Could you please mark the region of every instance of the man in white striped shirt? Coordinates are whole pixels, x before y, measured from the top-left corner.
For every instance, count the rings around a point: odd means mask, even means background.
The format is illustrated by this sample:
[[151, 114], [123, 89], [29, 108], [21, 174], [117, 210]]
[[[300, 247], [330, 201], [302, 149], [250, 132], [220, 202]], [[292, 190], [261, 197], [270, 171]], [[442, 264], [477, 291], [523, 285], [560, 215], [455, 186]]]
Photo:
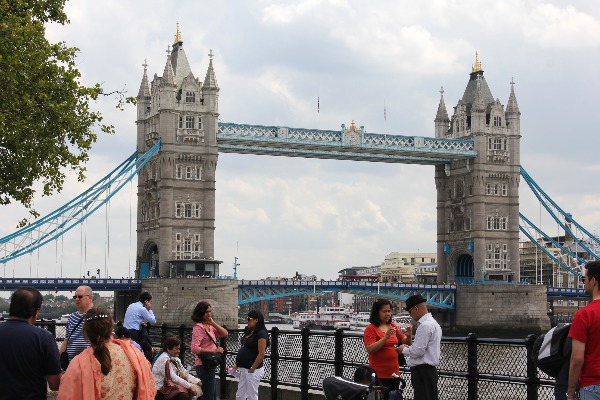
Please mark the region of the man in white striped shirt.
[[84, 336], [83, 333], [83, 320], [86, 312], [93, 307], [92, 296], [93, 298], [93, 293], [91, 287], [87, 286], [81, 286], [77, 288], [73, 297], [77, 310], [69, 316], [65, 339], [61, 346], [60, 352], [67, 350], [69, 362], [77, 355], [87, 348], [90, 344]]

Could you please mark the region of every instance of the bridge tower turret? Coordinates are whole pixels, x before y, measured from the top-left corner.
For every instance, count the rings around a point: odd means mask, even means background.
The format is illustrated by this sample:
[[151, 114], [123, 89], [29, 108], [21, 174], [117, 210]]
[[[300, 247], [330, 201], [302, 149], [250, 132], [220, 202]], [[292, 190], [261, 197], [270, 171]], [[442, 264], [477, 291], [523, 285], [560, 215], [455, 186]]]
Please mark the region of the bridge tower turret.
[[155, 75], [149, 87], [145, 63], [143, 77], [138, 96], [137, 141], [138, 152], [143, 153], [161, 139], [161, 151], [138, 173], [137, 244], [137, 256], [136, 277], [152, 276], [173, 277], [189, 275], [218, 276], [220, 261], [214, 260], [215, 198], [215, 174], [217, 162], [216, 134], [218, 127], [218, 87], [211, 54], [205, 81], [200, 81], [192, 72], [183, 47], [182, 37], [178, 25], [173, 44], [167, 50], [167, 60], [161, 77]]
[[447, 133], [449, 129], [449, 124], [450, 122], [445, 104], [443, 96], [444, 91], [442, 86], [440, 92], [441, 96], [439, 105], [435, 120], [434, 119], [435, 125], [435, 138], [444, 138]]
[[518, 189], [520, 177], [520, 114], [512, 86], [506, 113], [499, 99], [494, 99], [483, 74], [482, 65], [477, 56], [468, 83], [462, 98], [457, 103], [448, 129], [444, 132], [438, 132], [442, 126], [436, 117], [436, 137], [451, 139], [469, 139], [474, 141], [478, 156], [470, 160], [458, 160], [442, 166], [436, 166], [435, 177], [437, 196], [438, 233], [437, 238], [438, 270], [438, 282], [452, 282], [463, 283], [483, 280], [516, 281], [520, 280], [519, 265], [519, 198]]

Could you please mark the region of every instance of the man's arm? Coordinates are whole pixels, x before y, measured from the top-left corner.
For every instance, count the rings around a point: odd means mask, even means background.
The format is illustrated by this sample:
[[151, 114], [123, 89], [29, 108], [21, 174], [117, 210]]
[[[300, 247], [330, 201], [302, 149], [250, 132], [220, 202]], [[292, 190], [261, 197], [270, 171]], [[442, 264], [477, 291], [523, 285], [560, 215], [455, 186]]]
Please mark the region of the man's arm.
[[62, 374], [57, 374], [55, 375], [48, 375], [47, 377], [48, 383], [50, 390], [56, 391], [59, 390], [59, 387]]
[[568, 399], [575, 398], [575, 394], [582, 367], [584, 362], [585, 343], [580, 341], [573, 338], [572, 341], [572, 349], [570, 363], [569, 377], [568, 382], [567, 397]]

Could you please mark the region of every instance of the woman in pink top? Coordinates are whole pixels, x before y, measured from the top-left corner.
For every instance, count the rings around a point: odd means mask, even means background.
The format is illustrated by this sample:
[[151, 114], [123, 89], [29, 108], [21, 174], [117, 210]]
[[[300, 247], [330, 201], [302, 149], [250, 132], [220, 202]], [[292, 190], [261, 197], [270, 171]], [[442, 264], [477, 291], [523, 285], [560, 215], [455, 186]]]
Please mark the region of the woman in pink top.
[[208, 368], [202, 365], [200, 354], [219, 353], [223, 354], [224, 348], [217, 346], [218, 337], [227, 337], [228, 331], [215, 322], [212, 318], [212, 306], [206, 301], [200, 301], [196, 306], [192, 314], [191, 319], [196, 323], [193, 328], [190, 349], [192, 353], [196, 355], [195, 362], [197, 377], [201, 379], [202, 383], [203, 396], [201, 398], [204, 400], [216, 400], [216, 378], [215, 380], [216, 367]]

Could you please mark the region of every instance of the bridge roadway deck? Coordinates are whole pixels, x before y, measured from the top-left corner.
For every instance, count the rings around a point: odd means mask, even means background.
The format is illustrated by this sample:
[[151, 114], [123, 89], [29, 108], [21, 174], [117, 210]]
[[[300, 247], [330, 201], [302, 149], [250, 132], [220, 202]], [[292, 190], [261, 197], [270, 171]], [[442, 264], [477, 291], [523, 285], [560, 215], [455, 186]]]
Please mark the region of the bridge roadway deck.
[[[355, 294], [388, 297], [399, 300], [404, 300], [414, 294], [420, 294], [427, 299], [430, 306], [451, 310], [455, 308], [456, 285], [437, 285], [370, 282], [336, 281], [300, 281], [294, 280], [282, 281], [260, 280], [239, 280], [238, 285], [238, 304], [244, 304], [258, 301], [298, 295], [307, 295], [335, 291], [341, 291]], [[19, 287], [26, 286], [32, 286], [42, 290], [71, 291], [82, 285], [90, 286], [94, 291], [141, 290], [143, 279], [110, 279], [60, 278], [0, 278], [0, 290], [14, 290]], [[547, 287], [548, 299], [585, 299], [590, 298], [583, 289]]]

